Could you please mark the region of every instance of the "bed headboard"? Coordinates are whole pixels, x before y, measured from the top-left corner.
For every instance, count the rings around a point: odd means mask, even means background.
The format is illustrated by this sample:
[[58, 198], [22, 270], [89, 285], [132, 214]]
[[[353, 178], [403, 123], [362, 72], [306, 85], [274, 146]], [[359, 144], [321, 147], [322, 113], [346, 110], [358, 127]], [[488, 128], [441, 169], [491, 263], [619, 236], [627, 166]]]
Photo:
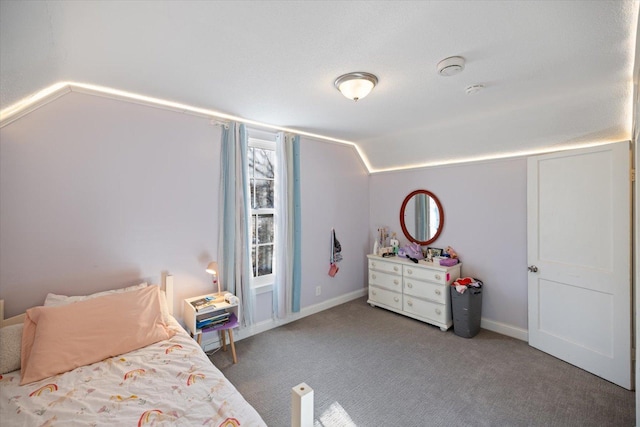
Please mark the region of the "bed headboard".
[[8, 326], [10, 325], [22, 323], [24, 322], [25, 314], [23, 313], [19, 315], [6, 319], [4, 317], [4, 300], [0, 300], [0, 327]]
[[[173, 294], [174, 296], [173, 287], [174, 285], [173, 280], [173, 276], [163, 272], [161, 275], [161, 289], [164, 289], [166, 296], [169, 314], [173, 315]], [[0, 299], [0, 327], [3, 327], [15, 324], [24, 323], [25, 313], [20, 314], [7, 319], [4, 318], [4, 300]]]
[[169, 314], [173, 316], [174, 296], [174, 287], [173, 276], [164, 272], [163, 272], [161, 276], [161, 282], [162, 280], [161, 289], [164, 288], [166, 296], [167, 303]]

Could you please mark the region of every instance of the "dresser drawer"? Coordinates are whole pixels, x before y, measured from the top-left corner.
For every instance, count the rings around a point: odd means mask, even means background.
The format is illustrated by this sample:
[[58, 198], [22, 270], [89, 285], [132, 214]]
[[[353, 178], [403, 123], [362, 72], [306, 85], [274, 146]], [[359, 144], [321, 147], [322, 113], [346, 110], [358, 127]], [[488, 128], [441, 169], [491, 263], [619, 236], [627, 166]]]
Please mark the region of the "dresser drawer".
[[447, 323], [450, 314], [446, 311], [446, 306], [432, 302], [422, 300], [408, 296], [404, 296], [403, 310], [410, 313], [442, 323]]
[[450, 274], [445, 271], [438, 270], [425, 268], [418, 268], [411, 266], [403, 266], [403, 274], [405, 278], [409, 277], [415, 279], [429, 281], [441, 284], [447, 284], [450, 277]]
[[403, 292], [407, 295], [428, 299], [442, 304], [446, 304], [448, 300], [447, 295], [448, 297], [447, 291], [449, 291], [447, 285], [442, 285], [434, 283], [421, 281], [410, 278], [405, 278], [403, 285]]
[[390, 291], [386, 289], [374, 287], [369, 287], [369, 300], [383, 304], [398, 310], [402, 310], [403, 305], [402, 302], [402, 295], [399, 293]]
[[374, 285], [389, 289], [397, 292], [401, 292], [402, 288], [402, 280], [401, 276], [391, 274], [378, 271], [370, 270], [369, 273], [369, 285]]
[[396, 263], [381, 261], [377, 260], [373, 260], [369, 259], [369, 269], [400, 275], [402, 274], [402, 266]]

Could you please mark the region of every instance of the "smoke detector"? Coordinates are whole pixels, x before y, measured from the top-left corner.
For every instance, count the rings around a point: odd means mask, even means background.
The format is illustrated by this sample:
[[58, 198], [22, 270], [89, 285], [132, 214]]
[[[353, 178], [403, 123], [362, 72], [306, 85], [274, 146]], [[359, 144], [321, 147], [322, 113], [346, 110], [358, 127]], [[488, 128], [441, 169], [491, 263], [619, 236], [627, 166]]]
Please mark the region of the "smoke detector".
[[463, 57], [458, 56], [455, 56], [444, 59], [437, 64], [437, 70], [439, 75], [444, 76], [452, 76], [459, 73], [464, 70], [465, 61]]
[[484, 89], [484, 85], [480, 84], [474, 84], [474, 85], [467, 86], [465, 90], [468, 95], [472, 95], [477, 93]]

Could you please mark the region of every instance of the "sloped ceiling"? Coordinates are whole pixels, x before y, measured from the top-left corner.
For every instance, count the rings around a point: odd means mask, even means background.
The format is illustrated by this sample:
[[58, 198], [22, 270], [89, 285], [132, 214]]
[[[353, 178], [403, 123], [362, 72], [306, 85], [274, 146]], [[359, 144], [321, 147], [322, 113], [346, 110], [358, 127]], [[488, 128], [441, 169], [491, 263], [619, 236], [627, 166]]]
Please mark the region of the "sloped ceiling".
[[[0, 6], [0, 109], [5, 109], [23, 98], [57, 82], [68, 81], [99, 85], [222, 112], [251, 120], [355, 142], [372, 171], [564, 148], [580, 144], [631, 139], [633, 73], [638, 1], [264, 1], [231, 2], [207, 1], [1, 1]], [[378, 76], [379, 84], [369, 96], [355, 103], [344, 98], [332, 85], [336, 77], [350, 71], [367, 71]], [[436, 66], [439, 61], [454, 54], [466, 58], [465, 71], [453, 77], [438, 76]], [[472, 96], [465, 93], [466, 86], [482, 83], [486, 89]]]

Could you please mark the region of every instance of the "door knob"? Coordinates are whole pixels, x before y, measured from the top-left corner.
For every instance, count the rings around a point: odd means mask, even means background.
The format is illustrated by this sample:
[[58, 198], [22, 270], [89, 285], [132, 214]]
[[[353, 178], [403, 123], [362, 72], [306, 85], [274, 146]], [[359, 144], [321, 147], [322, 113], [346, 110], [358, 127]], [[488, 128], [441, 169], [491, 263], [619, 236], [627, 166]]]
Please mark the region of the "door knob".
[[532, 265], [528, 267], [528, 271], [531, 272], [538, 272], [538, 267], [534, 265]]

